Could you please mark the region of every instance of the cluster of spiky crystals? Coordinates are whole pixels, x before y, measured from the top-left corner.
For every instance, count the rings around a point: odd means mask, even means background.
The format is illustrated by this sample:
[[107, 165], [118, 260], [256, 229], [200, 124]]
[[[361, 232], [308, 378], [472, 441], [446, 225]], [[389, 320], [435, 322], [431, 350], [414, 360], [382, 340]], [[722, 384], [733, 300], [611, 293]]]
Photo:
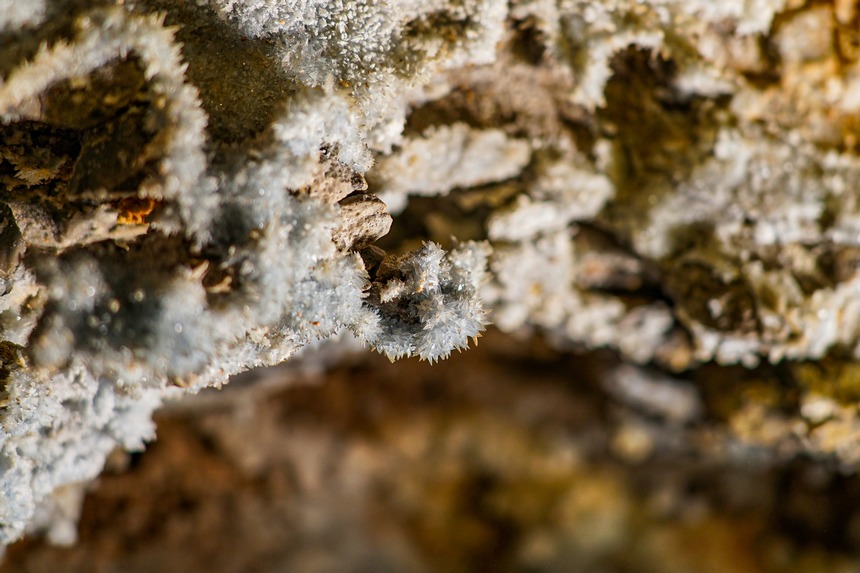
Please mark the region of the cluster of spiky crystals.
[[[455, 62], [488, 61], [504, 15], [500, 4], [485, 2], [418, 4], [389, 11], [368, 2], [105, 2], [98, 0], [27, 2], [0, 0], [0, 342], [3, 406], [0, 415], [0, 544], [19, 538], [41, 502], [60, 486], [94, 478], [112, 448], [140, 449], [154, 434], [150, 416], [164, 398], [224, 383], [230, 375], [249, 368], [281, 362], [306, 343], [348, 328], [385, 353], [438, 360], [482, 330], [484, 317], [476, 292], [488, 253], [477, 246], [446, 254], [429, 246], [406, 258], [418, 265], [436, 260], [422, 292], [414, 276], [404, 277], [412, 291], [394, 301], [374, 301], [366, 266], [358, 254], [391, 226], [383, 204], [367, 194], [363, 175], [372, 164], [372, 152], [398, 143], [405, 113], [403, 92], [432, 71]], [[435, 17], [451, 26], [443, 42], [432, 28]]]
[[453, 349], [461, 350], [467, 348], [469, 339], [479, 337], [486, 320], [478, 292], [487, 279], [484, 269], [489, 252], [488, 244], [471, 242], [459, 246], [447, 253], [434, 243], [425, 243], [422, 248], [400, 257], [383, 260], [378, 270], [367, 302], [379, 311], [379, 320], [374, 331], [361, 333], [375, 348], [393, 361], [401, 357], [416, 355], [431, 362], [447, 357]]

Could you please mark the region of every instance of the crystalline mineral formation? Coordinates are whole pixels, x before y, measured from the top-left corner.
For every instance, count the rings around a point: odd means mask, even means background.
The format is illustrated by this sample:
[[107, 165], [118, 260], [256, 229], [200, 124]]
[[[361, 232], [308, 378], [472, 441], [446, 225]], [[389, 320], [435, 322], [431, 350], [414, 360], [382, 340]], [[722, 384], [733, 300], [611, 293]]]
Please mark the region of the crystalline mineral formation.
[[[153, 435], [152, 412], [166, 399], [225, 383], [231, 374], [283, 361], [309, 342], [346, 330], [391, 359], [414, 355], [432, 362], [466, 346], [491, 321], [508, 333], [543, 332], [557, 348], [612, 349], [626, 364], [607, 378], [611, 393], [688, 422], [709, 413], [727, 435], [741, 443], [832, 456], [848, 466], [860, 462], [857, 367], [860, 350], [860, 18], [855, 3], [787, 0], [356, 0], [0, 0], [0, 544], [15, 540], [64, 493], [62, 487], [95, 478], [113, 448], [140, 449]], [[738, 366], [750, 369], [746, 388], [735, 377], [711, 401], [712, 382]], [[787, 375], [793, 383], [791, 400], [777, 391]], [[761, 368], [779, 364], [782, 379]]]

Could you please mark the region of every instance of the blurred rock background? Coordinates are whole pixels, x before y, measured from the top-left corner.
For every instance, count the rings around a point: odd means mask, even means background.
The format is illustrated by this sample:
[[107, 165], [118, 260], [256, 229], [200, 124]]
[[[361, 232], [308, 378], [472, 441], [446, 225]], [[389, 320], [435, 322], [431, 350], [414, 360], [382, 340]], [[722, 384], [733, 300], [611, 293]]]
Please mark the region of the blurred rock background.
[[[202, 571], [213, 573], [276, 572], [660, 572], [856, 572], [860, 547], [860, 477], [839, 471], [837, 464], [738, 444], [726, 435], [712, 413], [698, 411], [693, 418], [666, 419], [667, 414], [633, 407], [605, 380], [620, 364], [612, 353], [561, 354], [538, 338], [516, 340], [493, 330], [477, 348], [432, 366], [411, 359], [392, 364], [378, 356], [357, 353], [329, 372], [296, 363], [239, 380], [223, 389], [167, 406], [157, 417], [158, 439], [142, 454], [115, 453], [100, 479], [86, 488], [76, 545], [64, 549], [32, 537], [9, 547], [3, 573]], [[708, 381], [688, 382], [697, 395]]]

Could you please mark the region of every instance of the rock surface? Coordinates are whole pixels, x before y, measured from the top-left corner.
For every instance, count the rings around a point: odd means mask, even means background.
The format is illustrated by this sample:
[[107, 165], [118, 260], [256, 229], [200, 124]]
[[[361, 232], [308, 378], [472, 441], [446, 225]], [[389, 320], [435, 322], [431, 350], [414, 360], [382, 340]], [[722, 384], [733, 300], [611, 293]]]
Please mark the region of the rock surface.
[[[853, 472], [860, 460], [857, 386], [860, 343], [860, 152], [856, 116], [860, 108], [860, 16], [853, 2], [662, 0], [433, 0], [429, 2], [210, 0], [206, 2], [163, 0], [0, 0], [0, 544], [18, 539], [26, 529], [56, 522], [55, 538], [68, 540], [75, 486], [96, 476], [115, 447], [138, 450], [155, 435], [151, 414], [165, 400], [224, 383], [233, 373], [282, 362], [307, 343], [345, 330], [392, 359], [415, 355], [433, 362], [467, 346], [489, 322], [522, 336], [541, 332], [558, 349], [615, 353], [622, 362], [602, 375], [602, 389], [667, 428], [703, 423], [731, 447], [757, 448], [780, 464], [800, 455]], [[617, 444], [634, 457], [670, 446], [637, 421]], [[705, 458], [724, 455], [695, 441]]]

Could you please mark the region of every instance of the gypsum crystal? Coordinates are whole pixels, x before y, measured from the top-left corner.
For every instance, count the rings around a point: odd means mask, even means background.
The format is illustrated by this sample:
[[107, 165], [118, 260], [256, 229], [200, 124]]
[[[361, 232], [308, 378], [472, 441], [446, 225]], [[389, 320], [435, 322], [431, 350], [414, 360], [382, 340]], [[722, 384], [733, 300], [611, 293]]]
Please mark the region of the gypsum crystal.
[[459, 246], [447, 254], [435, 243], [425, 243], [423, 247], [393, 260], [389, 258], [381, 262], [368, 301], [382, 313], [377, 332], [362, 335], [377, 349], [393, 361], [404, 356], [416, 355], [431, 362], [447, 357], [453, 349], [461, 350], [467, 348], [469, 338], [479, 337], [486, 321], [481, 302], [477, 295], [486, 279], [483, 265], [489, 254], [488, 244], [471, 242]]
[[[401, 262], [407, 274], [413, 258], [431, 251], [440, 263], [427, 289], [403, 295], [396, 304], [375, 303], [361, 257], [354, 253], [387, 229], [390, 219], [376, 207], [357, 211], [337, 203], [358, 191], [371, 161], [360, 106], [332, 89], [309, 80], [294, 84], [265, 131], [238, 143], [207, 139], [207, 116], [196, 87], [189, 83], [168, 15], [147, 13], [145, 7], [105, 8], [48, 4], [48, 15], [67, 18], [73, 27], [54, 39], [36, 11], [12, 15], [5, 27], [26, 23], [47, 37], [32, 53], [10, 49], [1, 58], [7, 71], [0, 82], [0, 117], [3, 121], [4, 200], [10, 205], [4, 216], [7, 260], [2, 310], [4, 408], [0, 417], [0, 542], [7, 543], [21, 536], [39, 506], [57, 487], [94, 478], [112, 448], [140, 449], [154, 435], [151, 416], [163, 399], [225, 382], [228, 376], [252, 367], [279, 363], [308, 342], [348, 327], [380, 351], [437, 360], [479, 333], [485, 321], [476, 293], [488, 250], [468, 245], [448, 256], [432, 244]], [[350, 232], [352, 221], [365, 231]]]

